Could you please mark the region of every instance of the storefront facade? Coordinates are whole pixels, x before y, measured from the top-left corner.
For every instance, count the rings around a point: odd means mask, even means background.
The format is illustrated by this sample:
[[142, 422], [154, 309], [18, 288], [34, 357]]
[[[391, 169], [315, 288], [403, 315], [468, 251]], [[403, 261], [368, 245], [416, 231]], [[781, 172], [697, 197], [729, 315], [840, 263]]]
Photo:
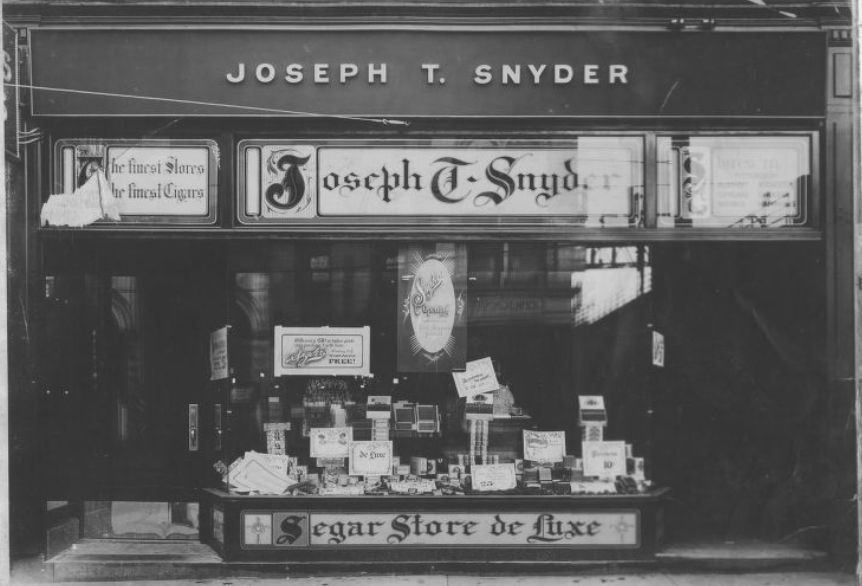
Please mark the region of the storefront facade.
[[492, 20], [478, 6], [386, 5], [169, 5], [116, 8], [12, 1], [7, 14], [22, 47], [26, 121], [35, 139], [23, 147], [21, 205], [10, 213], [12, 288], [21, 300], [22, 365], [13, 394], [13, 505], [41, 510], [39, 527], [18, 537], [52, 556], [81, 541], [159, 539], [166, 543], [201, 542], [227, 563], [312, 563], [653, 562], [668, 543], [790, 540], [841, 558], [853, 548], [854, 436], [842, 432], [853, 398], [852, 259], [852, 127], [854, 84], [848, 6], [828, 3], [774, 9], [755, 6], [527, 6], [503, 3]]

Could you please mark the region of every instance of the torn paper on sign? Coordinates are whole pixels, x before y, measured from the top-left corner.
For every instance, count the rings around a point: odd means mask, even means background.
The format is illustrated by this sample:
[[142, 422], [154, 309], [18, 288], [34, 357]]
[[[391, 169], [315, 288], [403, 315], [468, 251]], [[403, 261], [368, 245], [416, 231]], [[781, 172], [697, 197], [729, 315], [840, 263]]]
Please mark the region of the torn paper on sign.
[[104, 172], [98, 168], [83, 185], [71, 194], [65, 193], [51, 195], [42, 207], [40, 220], [42, 225], [74, 227], [83, 227], [103, 219], [119, 221], [120, 217], [118, 206]]

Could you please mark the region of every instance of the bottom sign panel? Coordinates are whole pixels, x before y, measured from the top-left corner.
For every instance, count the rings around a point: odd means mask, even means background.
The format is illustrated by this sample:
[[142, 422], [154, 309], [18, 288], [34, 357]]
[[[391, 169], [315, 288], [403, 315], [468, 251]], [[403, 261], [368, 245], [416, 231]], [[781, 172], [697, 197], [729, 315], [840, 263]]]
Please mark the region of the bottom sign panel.
[[638, 510], [602, 511], [592, 512], [476, 513], [421, 512], [369, 513], [243, 512], [244, 548], [276, 548], [288, 546], [511, 546], [557, 546], [599, 548], [636, 548], [640, 546], [640, 516]]

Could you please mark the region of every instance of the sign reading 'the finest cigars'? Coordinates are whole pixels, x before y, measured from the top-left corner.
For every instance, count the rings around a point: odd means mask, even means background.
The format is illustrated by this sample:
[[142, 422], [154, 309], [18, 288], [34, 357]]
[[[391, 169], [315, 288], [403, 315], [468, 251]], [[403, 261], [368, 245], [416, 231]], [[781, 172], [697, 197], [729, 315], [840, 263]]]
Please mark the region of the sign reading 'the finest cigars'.
[[213, 224], [216, 218], [217, 196], [217, 146], [213, 140], [191, 140], [62, 139], [55, 144], [55, 192], [60, 193], [72, 193], [79, 187], [98, 169], [104, 172], [122, 224]]

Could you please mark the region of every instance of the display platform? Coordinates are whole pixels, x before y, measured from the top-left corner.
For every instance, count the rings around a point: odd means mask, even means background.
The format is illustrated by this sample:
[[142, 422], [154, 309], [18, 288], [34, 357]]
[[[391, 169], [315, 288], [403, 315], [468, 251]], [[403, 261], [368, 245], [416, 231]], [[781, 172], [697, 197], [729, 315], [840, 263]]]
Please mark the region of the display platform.
[[336, 557], [341, 561], [430, 562], [510, 561], [653, 560], [663, 538], [664, 499], [669, 489], [662, 488], [639, 494], [599, 495], [516, 495], [304, 496], [256, 496], [233, 494], [217, 489], [203, 490], [201, 506], [201, 539], [221, 554], [225, 561], [325, 562]]

